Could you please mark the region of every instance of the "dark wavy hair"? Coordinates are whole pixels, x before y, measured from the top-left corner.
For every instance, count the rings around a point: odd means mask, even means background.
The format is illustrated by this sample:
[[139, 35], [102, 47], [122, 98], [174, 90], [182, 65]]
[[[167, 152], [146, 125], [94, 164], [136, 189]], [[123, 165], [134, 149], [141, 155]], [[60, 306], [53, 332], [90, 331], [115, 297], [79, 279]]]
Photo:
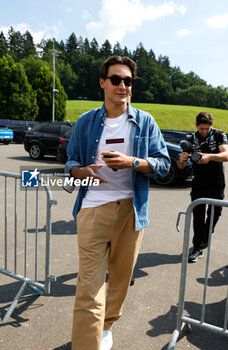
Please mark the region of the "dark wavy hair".
[[132, 78], [135, 79], [137, 75], [137, 68], [136, 64], [133, 60], [126, 56], [120, 57], [122, 56], [110, 56], [108, 59], [107, 58], [101, 68], [100, 73], [100, 78], [104, 78], [107, 76], [109, 67], [112, 65], [119, 64], [125, 65], [129, 67], [131, 71], [132, 75]]
[[213, 123], [213, 118], [212, 114], [205, 112], [200, 112], [196, 117], [196, 123], [197, 125], [202, 124], [207, 124], [212, 125]]

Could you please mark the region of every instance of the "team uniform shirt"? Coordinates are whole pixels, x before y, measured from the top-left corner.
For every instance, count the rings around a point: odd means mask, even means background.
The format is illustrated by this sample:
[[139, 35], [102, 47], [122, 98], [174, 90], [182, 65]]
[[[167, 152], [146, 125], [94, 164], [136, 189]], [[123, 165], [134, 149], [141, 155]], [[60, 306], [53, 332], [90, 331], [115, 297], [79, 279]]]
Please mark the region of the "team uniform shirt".
[[113, 171], [111, 168], [107, 167], [105, 163], [102, 159], [101, 153], [105, 151], [115, 151], [120, 152], [126, 155], [130, 155], [130, 135], [131, 127], [127, 112], [116, 118], [106, 118], [104, 124], [104, 128], [100, 139], [95, 158], [95, 164], [103, 164], [103, 167], [94, 171], [96, 174], [109, 181], [108, 183], [100, 183], [99, 187], [90, 186], [82, 202], [82, 208], [95, 207], [117, 200], [133, 197], [132, 180], [132, 169], [128, 168], [122, 169], [118, 169], [118, 171]]
[[[221, 162], [210, 161], [206, 164], [198, 164], [193, 161], [194, 177], [192, 184], [192, 188], [208, 188], [211, 186], [219, 188], [224, 188], [225, 184], [225, 181], [223, 167], [223, 163]], [[215, 154], [220, 153], [219, 146], [223, 144], [228, 144], [226, 134], [221, 130], [211, 128], [209, 135], [205, 137], [201, 136], [198, 131], [192, 135], [187, 139], [192, 143], [193, 151], [210, 154], [212, 153]]]

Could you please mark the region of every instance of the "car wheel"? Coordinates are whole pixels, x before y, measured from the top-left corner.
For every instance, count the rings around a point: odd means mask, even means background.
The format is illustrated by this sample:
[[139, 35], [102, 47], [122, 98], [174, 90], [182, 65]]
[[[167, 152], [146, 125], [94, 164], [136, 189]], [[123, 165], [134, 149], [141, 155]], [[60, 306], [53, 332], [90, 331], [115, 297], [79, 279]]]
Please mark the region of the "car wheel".
[[172, 185], [176, 183], [178, 179], [178, 168], [175, 162], [176, 161], [171, 160], [171, 164], [169, 172], [165, 177], [154, 178], [153, 180], [159, 185], [167, 186], [168, 185]]
[[6, 145], [7, 145], [11, 142], [9, 140], [5, 140], [2, 142]]
[[42, 159], [43, 157], [43, 153], [41, 148], [39, 144], [34, 143], [34, 144], [31, 145], [29, 150], [29, 154], [32, 159]]

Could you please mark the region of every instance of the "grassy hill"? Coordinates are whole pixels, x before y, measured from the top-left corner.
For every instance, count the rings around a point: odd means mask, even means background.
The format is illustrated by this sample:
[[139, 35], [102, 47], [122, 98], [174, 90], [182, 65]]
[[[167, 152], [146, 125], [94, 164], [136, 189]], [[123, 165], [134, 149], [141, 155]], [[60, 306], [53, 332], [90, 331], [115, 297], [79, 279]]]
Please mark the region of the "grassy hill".
[[[228, 133], [228, 110], [224, 110], [212, 108], [201, 107], [191, 106], [169, 105], [156, 104], [142, 103], [132, 103], [132, 106], [146, 111], [150, 113], [154, 117], [158, 124], [161, 129], [188, 130], [195, 130], [195, 118], [198, 113], [202, 111], [208, 112], [212, 114], [214, 118], [214, 127], [221, 129]], [[72, 100], [68, 100], [66, 108], [66, 115], [65, 120], [69, 120], [74, 123], [80, 115], [85, 112], [101, 106], [103, 102], [97, 101], [90, 101]]]

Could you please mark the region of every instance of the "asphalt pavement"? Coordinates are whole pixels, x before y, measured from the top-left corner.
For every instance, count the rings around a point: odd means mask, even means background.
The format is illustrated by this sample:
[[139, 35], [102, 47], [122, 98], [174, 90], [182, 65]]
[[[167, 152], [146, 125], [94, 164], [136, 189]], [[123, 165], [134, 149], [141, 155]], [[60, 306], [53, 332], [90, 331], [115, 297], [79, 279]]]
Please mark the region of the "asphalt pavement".
[[[114, 341], [113, 350], [166, 350], [172, 333], [176, 326], [176, 315], [170, 311], [172, 305], [178, 303], [184, 224], [184, 216], [180, 222], [180, 233], [176, 229], [177, 214], [181, 211], [185, 211], [190, 202], [190, 188], [188, 183], [177, 187], [164, 188], [152, 185], [150, 189], [149, 202], [149, 209], [150, 225], [145, 231], [144, 237], [135, 269], [135, 284], [130, 287], [125, 303], [123, 315], [113, 328], [113, 335]], [[70, 350], [72, 315], [78, 266], [76, 227], [72, 215], [72, 210], [75, 199], [76, 192], [69, 194], [62, 190], [54, 190], [51, 195], [59, 203], [52, 208], [52, 217], [53, 229], [51, 243], [52, 258], [51, 263], [51, 273], [57, 277], [57, 281], [52, 283], [51, 295], [44, 295], [37, 297], [27, 297], [19, 302], [14, 312], [6, 323], [0, 323], [0, 350]], [[228, 279], [228, 237], [227, 233], [228, 209], [224, 208], [223, 213], [213, 236], [211, 252], [211, 263], [209, 269], [208, 291], [206, 302], [206, 314], [207, 322], [221, 326], [223, 321]], [[32, 161], [22, 145], [12, 144], [7, 146], [0, 144], [1, 171], [20, 173], [21, 166], [30, 168], [34, 166], [60, 170], [64, 167], [52, 157], [47, 157], [40, 161]], [[188, 266], [188, 274], [185, 309], [187, 315], [199, 315], [202, 302], [203, 283], [205, 272], [206, 250], [205, 256], [196, 263]], [[226, 337], [193, 327], [191, 332], [182, 334], [176, 345], [175, 350], [197, 349], [208, 350], [228, 350], [228, 341]], [[0, 273], [0, 311], [3, 316], [20, 287], [21, 283]], [[0, 250], [4, 249], [4, 231], [3, 226], [4, 204], [3, 199], [4, 191], [1, 178], [0, 193], [1, 198], [0, 207]], [[13, 211], [11, 211], [7, 221], [13, 220]], [[0, 267], [4, 264], [0, 256]], [[228, 163], [225, 168], [228, 177]], [[43, 231], [43, 225], [40, 230], [41, 235]], [[19, 222], [24, 219], [18, 217]], [[228, 201], [227, 187], [226, 197]]]

